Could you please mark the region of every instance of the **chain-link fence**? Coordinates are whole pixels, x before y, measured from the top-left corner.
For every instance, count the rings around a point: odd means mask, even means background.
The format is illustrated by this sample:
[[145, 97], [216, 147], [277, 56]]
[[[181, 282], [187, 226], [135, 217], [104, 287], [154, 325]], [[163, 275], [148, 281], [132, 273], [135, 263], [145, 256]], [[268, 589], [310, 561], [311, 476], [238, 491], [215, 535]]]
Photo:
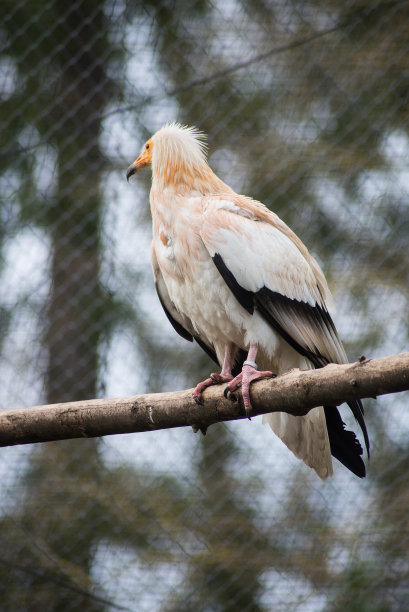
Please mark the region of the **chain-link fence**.
[[[146, 139], [164, 123], [175, 119], [209, 133], [210, 166], [233, 188], [265, 202], [296, 231], [324, 268], [338, 307], [335, 319], [351, 360], [405, 351], [408, 335], [409, 137], [409, 2], [405, 1], [196, 1], [46, 0], [40, 2], [1, 0], [0, 115], [1, 257], [0, 339], [1, 343], [0, 394], [2, 408], [192, 387], [213, 368], [207, 358], [173, 332], [154, 295], [149, 260], [149, 173], [127, 185], [124, 173]], [[299, 462], [259, 420], [213, 426], [204, 438], [185, 429], [1, 450], [0, 610], [197, 611], [403, 611], [409, 606], [408, 398], [405, 394], [364, 402], [373, 449], [366, 479], [362, 482], [337, 463], [334, 477], [324, 483]]]

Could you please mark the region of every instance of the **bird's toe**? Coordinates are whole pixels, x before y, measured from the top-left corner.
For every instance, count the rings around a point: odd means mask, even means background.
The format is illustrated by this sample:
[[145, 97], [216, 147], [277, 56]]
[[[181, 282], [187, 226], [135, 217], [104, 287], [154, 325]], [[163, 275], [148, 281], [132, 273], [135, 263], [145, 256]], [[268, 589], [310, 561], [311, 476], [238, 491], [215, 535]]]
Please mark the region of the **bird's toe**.
[[197, 394], [193, 393], [192, 395], [194, 400], [197, 405], [203, 405], [203, 401], [200, 394]]
[[235, 393], [231, 391], [230, 387], [228, 384], [224, 390], [224, 397], [229, 400], [233, 402], [235, 402], [237, 401], [237, 397]]
[[223, 382], [224, 382], [221, 376], [220, 375], [215, 373], [211, 373], [210, 376], [210, 377], [215, 384], [220, 384]]

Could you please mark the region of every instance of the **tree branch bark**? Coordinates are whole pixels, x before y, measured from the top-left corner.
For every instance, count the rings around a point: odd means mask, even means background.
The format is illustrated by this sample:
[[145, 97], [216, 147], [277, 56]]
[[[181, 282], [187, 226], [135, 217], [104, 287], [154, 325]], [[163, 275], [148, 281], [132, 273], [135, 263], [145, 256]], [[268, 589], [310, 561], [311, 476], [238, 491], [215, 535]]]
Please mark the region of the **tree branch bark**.
[[[75, 438], [90, 437], [165, 429], [192, 425], [204, 429], [216, 422], [245, 418], [240, 393], [236, 402], [224, 398], [223, 385], [209, 388], [203, 393], [203, 406], [198, 406], [192, 398], [192, 390], [142, 395], [116, 399], [98, 399], [13, 409], [0, 411], [0, 446], [6, 446]], [[363, 360], [350, 364], [330, 364], [321, 369], [305, 371], [293, 370], [279, 377], [253, 383], [251, 389], [254, 415], [280, 411], [295, 415], [303, 415], [315, 406], [326, 405], [338, 405], [346, 401], [409, 390], [409, 352], [373, 360]]]

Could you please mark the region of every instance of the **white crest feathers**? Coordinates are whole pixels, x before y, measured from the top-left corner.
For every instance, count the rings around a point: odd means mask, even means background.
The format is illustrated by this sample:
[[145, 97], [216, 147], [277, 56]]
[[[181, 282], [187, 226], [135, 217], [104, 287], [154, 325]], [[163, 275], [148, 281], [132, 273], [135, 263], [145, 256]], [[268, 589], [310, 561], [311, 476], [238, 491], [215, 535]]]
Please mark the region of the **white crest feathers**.
[[179, 165], [184, 166], [200, 167], [206, 164], [207, 151], [206, 140], [207, 136], [195, 127], [184, 126], [175, 122], [167, 124], [157, 131], [152, 138], [154, 144], [153, 163], [153, 169], [155, 172], [155, 166], [164, 167], [174, 164], [176, 159]]

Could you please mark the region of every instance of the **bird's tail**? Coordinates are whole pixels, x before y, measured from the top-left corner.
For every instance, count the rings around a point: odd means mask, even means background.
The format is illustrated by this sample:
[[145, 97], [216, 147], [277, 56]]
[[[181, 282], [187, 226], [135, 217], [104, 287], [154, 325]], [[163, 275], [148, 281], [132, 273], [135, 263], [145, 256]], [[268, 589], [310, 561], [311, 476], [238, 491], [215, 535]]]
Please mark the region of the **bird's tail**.
[[330, 440], [329, 440], [326, 422], [326, 416], [323, 407], [316, 407], [303, 416], [295, 416], [282, 412], [270, 413], [263, 416], [263, 423], [268, 423], [274, 432], [298, 458], [302, 460], [310, 467], [315, 470], [319, 477], [324, 480], [333, 474]]
[[[365, 477], [366, 473], [365, 465], [362, 456], [363, 452], [362, 447], [354, 432], [346, 430], [338, 409], [335, 407], [324, 406], [326, 422], [332, 455], [336, 458], [346, 467], [356, 475], [360, 477]], [[367, 443], [367, 436], [365, 424], [364, 423], [365, 441], [367, 444], [367, 451], [369, 457], [369, 440]], [[355, 415], [356, 410], [351, 407]]]

